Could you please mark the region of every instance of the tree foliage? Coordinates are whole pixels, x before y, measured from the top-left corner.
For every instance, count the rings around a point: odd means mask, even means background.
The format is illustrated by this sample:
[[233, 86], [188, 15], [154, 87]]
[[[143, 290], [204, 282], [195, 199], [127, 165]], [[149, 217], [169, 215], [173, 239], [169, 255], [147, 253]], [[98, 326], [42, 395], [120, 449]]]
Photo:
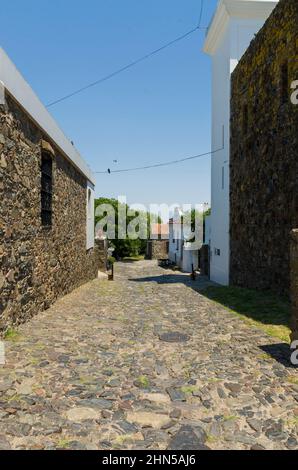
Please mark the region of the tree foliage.
[[[111, 220], [110, 223], [116, 235], [110, 240], [111, 244], [115, 249], [114, 254], [115, 258], [117, 259], [142, 255], [146, 254], [147, 239], [149, 238], [150, 230], [150, 223], [156, 222], [160, 222], [160, 218], [147, 212], [137, 212], [133, 215], [129, 215], [130, 207], [126, 204], [119, 204], [118, 200], [107, 198], [100, 198], [95, 200], [95, 225], [107, 215], [106, 211], [100, 216], [96, 216], [96, 209], [102, 205], [109, 205], [113, 207], [115, 215], [114, 226]], [[143, 227], [146, 234], [146, 239], [130, 239], [126, 233], [124, 239], [119, 239], [119, 209], [125, 213], [126, 219], [126, 226], [128, 227], [131, 222], [138, 216], [143, 216], [142, 218], [145, 222]], [[104, 230], [108, 229], [105, 225]]]

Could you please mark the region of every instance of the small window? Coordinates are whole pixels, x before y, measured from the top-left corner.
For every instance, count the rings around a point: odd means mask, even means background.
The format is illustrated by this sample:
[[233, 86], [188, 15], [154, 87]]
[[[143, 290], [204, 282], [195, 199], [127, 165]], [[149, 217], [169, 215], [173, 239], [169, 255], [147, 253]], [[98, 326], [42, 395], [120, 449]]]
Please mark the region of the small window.
[[287, 103], [288, 99], [289, 88], [288, 67], [288, 62], [285, 62], [281, 67], [281, 100], [282, 104], [283, 104]]
[[41, 159], [41, 222], [42, 226], [47, 227], [52, 227], [52, 198], [53, 176], [53, 164], [51, 156], [47, 153], [43, 151]]

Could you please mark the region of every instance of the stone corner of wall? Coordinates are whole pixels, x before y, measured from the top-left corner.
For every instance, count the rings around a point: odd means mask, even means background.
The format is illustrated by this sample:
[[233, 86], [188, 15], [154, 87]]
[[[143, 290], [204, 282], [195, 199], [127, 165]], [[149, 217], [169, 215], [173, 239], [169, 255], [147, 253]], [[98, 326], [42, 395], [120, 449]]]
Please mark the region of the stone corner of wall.
[[107, 239], [95, 238], [95, 250], [96, 254], [95, 254], [98, 267], [101, 272], [106, 272], [107, 270], [108, 250], [108, 241]]

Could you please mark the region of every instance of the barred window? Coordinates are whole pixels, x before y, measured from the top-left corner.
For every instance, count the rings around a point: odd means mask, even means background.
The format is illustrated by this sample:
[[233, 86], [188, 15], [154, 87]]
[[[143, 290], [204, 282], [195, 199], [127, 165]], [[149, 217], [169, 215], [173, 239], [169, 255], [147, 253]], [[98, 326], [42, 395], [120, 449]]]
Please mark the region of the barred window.
[[53, 163], [50, 154], [43, 152], [41, 159], [41, 222], [42, 226], [47, 227], [52, 227], [52, 198], [53, 176]]

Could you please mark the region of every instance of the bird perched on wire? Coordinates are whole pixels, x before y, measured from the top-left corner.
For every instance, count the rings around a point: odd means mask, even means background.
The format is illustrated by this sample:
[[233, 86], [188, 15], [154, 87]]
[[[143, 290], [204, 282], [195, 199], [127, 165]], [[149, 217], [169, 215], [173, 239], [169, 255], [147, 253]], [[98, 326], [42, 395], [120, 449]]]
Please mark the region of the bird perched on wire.
[[110, 169], [107, 170], [109, 175], [110, 173], [111, 175], [111, 170]]

